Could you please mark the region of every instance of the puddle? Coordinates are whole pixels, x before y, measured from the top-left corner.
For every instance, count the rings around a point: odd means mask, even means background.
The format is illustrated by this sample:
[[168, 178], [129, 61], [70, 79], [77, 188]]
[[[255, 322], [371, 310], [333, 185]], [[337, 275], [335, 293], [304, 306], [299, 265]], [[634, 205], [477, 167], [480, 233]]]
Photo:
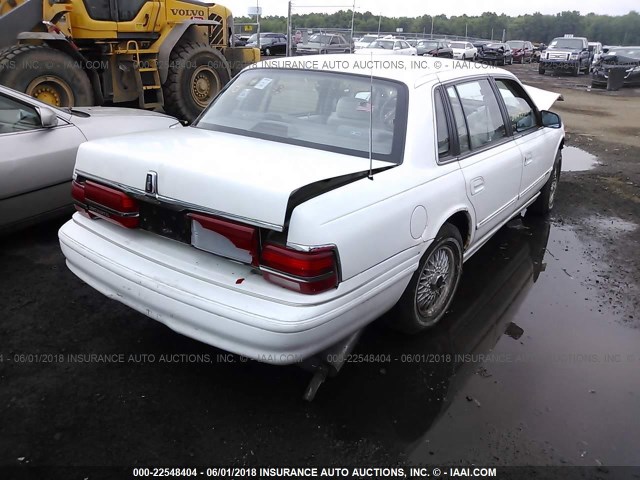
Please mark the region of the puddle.
[[[356, 402], [359, 407], [331, 411], [336, 423], [359, 438], [374, 437], [403, 450], [409, 464], [458, 464], [463, 458], [465, 463], [508, 465], [636, 465], [639, 434], [628, 418], [640, 411], [640, 378], [639, 331], [618, 324], [618, 315], [604, 305], [602, 294], [587, 281], [597, 275], [575, 231], [537, 220], [523, 222], [524, 228], [507, 227], [497, 234], [478, 254], [465, 264], [461, 287], [445, 319], [439, 325], [422, 334], [406, 337], [375, 326], [366, 332], [356, 352], [386, 359], [385, 364], [350, 364], [326, 389], [350, 399], [375, 395], [376, 403]], [[612, 221], [603, 217], [603, 227]]]
[[593, 169], [600, 164], [596, 156], [576, 147], [564, 147], [562, 151], [562, 171], [566, 172], [571, 171], [584, 171]]

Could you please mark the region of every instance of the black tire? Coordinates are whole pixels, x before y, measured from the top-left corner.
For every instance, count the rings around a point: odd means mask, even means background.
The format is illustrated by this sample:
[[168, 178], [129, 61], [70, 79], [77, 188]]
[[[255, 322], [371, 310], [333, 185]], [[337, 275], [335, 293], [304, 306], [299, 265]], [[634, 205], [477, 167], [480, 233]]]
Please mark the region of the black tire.
[[541, 66], [539, 66], [538, 71], [539, 74], [544, 75], [545, 73], [545, 69]]
[[553, 208], [554, 204], [560, 177], [562, 158], [561, 150], [559, 150], [556, 155], [552, 172], [549, 178], [541, 190], [540, 194], [536, 200], [527, 210], [538, 215], [544, 215], [550, 212]]
[[572, 70], [571, 72], [572, 76], [576, 76], [575, 77], [579, 76], [581, 70], [579, 65], [576, 65]]
[[58, 107], [89, 106], [94, 104], [93, 89], [89, 78], [79, 62], [65, 53], [45, 45], [16, 45], [5, 49], [0, 52], [0, 83], [14, 89], [27, 94]]
[[[436, 325], [445, 314], [455, 294], [462, 274], [463, 252], [463, 244], [459, 229], [447, 222], [440, 230], [436, 237], [423, 256], [404, 293], [392, 311], [392, 326], [396, 329], [406, 333], [413, 334]], [[433, 306], [422, 311], [418, 304], [418, 297], [419, 293], [436, 295]], [[434, 268], [434, 263], [441, 268], [447, 268], [445, 272], [440, 271], [429, 275], [427, 271], [428, 267]], [[437, 282], [426, 285], [430, 281], [429, 277]], [[433, 289], [438, 289], [439, 293], [435, 294]]]
[[206, 44], [194, 42], [180, 42], [173, 50], [170, 57], [170, 66], [167, 78], [163, 86], [165, 112], [191, 123], [230, 80], [230, 71], [228, 63], [219, 51]]
[[521, 58], [520, 56], [520, 62], [518, 63], [523, 64], [525, 63], [525, 61], [524, 54]]

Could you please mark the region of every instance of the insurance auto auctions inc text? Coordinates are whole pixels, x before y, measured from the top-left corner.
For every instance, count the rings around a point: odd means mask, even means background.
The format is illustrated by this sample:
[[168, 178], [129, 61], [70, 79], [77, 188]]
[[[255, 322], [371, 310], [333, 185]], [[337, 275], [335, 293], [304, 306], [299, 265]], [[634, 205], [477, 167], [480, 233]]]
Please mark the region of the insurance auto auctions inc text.
[[260, 478], [269, 477], [292, 477], [299, 478], [322, 477], [335, 477], [372, 479], [383, 478], [435, 478], [458, 477], [496, 477], [497, 473], [496, 468], [475, 467], [471, 468], [463, 468], [413, 467], [331, 467], [327, 468], [309, 467], [298, 468], [288, 467], [261, 467], [255, 472]]

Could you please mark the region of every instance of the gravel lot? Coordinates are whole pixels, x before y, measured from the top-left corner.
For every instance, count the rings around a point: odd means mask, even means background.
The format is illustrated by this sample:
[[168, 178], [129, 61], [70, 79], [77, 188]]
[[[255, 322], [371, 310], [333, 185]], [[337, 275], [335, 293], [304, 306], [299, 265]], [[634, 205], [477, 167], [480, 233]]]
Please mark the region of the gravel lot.
[[[274, 367], [234, 357], [184, 337], [114, 301], [107, 300], [68, 271], [56, 239], [61, 220], [0, 239], [0, 465], [72, 466], [111, 465], [352, 465], [356, 464], [513, 465], [637, 465], [640, 430], [635, 419], [640, 416], [640, 255], [640, 91], [587, 91], [588, 77], [538, 76], [536, 64], [508, 66], [526, 82], [562, 93], [565, 99], [554, 107], [567, 124], [567, 144], [596, 156], [598, 165], [589, 170], [563, 172], [554, 215], [548, 220], [519, 219], [511, 222], [466, 265], [461, 290], [448, 316], [436, 329], [412, 338], [389, 332], [384, 317], [366, 331], [350, 364], [323, 386], [312, 404], [301, 399], [310, 375], [294, 367]], [[594, 162], [584, 153], [574, 150], [575, 164], [587, 168]]]

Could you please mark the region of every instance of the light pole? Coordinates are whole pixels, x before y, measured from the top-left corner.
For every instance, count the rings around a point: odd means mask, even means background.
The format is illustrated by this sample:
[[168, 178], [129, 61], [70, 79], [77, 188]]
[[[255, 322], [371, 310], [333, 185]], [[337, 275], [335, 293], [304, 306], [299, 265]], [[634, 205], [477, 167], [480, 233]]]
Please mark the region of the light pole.
[[258, 31], [258, 48], [260, 48], [260, 7], [259, 0], [256, 0], [256, 22], [257, 26], [256, 28]]

